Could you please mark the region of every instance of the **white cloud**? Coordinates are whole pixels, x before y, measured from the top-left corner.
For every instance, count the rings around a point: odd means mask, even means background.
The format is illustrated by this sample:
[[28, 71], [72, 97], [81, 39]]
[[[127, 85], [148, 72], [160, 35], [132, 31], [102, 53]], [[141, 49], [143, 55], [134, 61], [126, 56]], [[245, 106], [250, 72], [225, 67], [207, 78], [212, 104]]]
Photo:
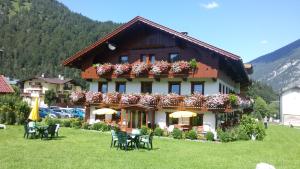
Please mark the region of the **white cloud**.
[[218, 6], [220, 5], [216, 2], [215, 1], [211, 2], [207, 4], [202, 4], [202, 8], [203, 7], [207, 9], [212, 9], [220, 7]]
[[266, 40], [262, 40], [261, 39], [260, 44], [267, 44], [269, 42]]

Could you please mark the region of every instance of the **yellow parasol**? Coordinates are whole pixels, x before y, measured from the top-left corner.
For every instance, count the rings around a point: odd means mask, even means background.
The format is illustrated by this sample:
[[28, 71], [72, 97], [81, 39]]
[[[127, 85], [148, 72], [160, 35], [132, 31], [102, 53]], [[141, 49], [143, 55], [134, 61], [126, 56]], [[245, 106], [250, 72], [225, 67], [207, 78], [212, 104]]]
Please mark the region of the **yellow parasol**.
[[170, 117], [175, 118], [192, 117], [198, 116], [197, 115], [197, 114], [193, 112], [187, 111], [176, 111], [178, 112], [174, 112], [170, 114]]
[[38, 96], [35, 101], [34, 105], [28, 118], [29, 119], [34, 120], [32, 121], [36, 121], [40, 119], [39, 114], [39, 107]]
[[100, 108], [102, 109], [98, 109], [91, 112], [94, 114], [100, 115], [111, 114], [115, 114], [118, 112], [116, 110], [108, 108]]

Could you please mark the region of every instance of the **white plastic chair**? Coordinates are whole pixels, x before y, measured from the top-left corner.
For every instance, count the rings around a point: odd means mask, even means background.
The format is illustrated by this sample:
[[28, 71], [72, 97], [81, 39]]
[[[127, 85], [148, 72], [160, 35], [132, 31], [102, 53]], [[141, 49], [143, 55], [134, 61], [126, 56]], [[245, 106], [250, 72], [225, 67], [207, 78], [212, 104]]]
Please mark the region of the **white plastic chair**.
[[60, 124], [56, 124], [56, 126], [55, 133], [58, 138], [58, 131], [60, 127]]
[[167, 129], [168, 133], [171, 133], [174, 129], [175, 126], [174, 125], [170, 125]]

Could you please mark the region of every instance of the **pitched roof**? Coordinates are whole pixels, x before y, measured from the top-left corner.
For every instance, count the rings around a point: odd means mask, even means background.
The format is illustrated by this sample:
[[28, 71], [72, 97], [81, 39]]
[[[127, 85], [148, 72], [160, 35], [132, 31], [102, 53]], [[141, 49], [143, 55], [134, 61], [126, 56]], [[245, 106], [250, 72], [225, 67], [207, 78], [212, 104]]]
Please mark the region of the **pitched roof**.
[[53, 78], [37, 77], [33, 77], [31, 78], [25, 79], [19, 82], [22, 82], [34, 79], [38, 79], [44, 81], [48, 83], [57, 84], [62, 84], [72, 81], [72, 79], [66, 78], [62, 79], [58, 78]]
[[63, 63], [65, 66], [68, 65], [79, 58], [80, 58], [93, 49], [98, 46], [106, 42], [111, 38], [123, 31], [127, 29], [134, 24], [138, 22], [140, 22], [165, 32], [173, 35], [179, 38], [187, 41], [194, 44], [207, 49], [215, 52], [225, 57], [235, 60], [241, 60], [241, 58], [240, 57], [236, 55], [226, 51], [199, 40], [182, 33], [166, 27], [139, 16], [138, 16], [133, 19], [125, 24], [124, 24], [103, 38], [99, 40], [85, 48], [81, 50], [72, 56], [66, 59]]
[[6, 78], [2, 75], [0, 75], [0, 94], [7, 93], [12, 93], [15, 91], [13, 89], [6, 80]]

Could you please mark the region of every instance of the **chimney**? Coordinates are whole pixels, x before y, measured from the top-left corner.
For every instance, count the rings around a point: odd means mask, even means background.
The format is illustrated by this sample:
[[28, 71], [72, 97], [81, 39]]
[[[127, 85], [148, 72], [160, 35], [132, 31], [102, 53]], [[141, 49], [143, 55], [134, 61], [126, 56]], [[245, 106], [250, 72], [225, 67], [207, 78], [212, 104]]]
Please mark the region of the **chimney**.
[[186, 35], [188, 35], [188, 32], [181, 32], [181, 34]]

